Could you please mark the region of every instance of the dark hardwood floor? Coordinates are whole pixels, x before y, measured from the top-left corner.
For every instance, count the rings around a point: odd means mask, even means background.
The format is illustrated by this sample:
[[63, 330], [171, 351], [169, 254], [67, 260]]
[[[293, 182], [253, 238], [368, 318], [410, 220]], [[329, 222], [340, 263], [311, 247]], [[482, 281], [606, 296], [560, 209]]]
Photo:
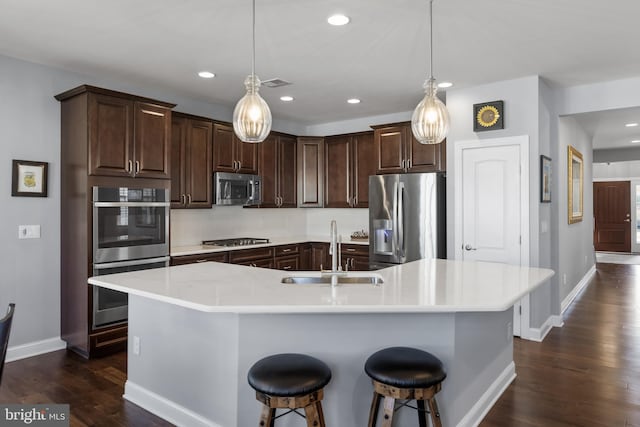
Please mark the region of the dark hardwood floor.
[[595, 278], [566, 311], [563, 328], [554, 328], [542, 343], [515, 340], [514, 353], [517, 377], [492, 409], [481, 425], [485, 427], [512, 426], [582, 426], [589, 427], [640, 426], [640, 265], [598, 264]]
[[151, 427], [172, 425], [122, 398], [126, 376], [126, 353], [88, 361], [73, 353], [62, 350], [13, 362], [6, 363], [0, 388], [0, 403], [65, 403], [70, 404], [71, 419], [69, 424], [73, 427], [94, 426], [114, 427], [119, 426], [147, 426]]
[[[515, 339], [514, 349], [517, 377], [482, 422], [481, 427], [534, 427], [576, 426], [585, 427], [640, 426], [640, 266], [607, 264], [598, 264], [598, 270], [594, 279], [565, 313], [564, 328], [553, 328], [542, 344]], [[6, 364], [0, 391], [0, 403], [69, 403], [71, 408], [71, 426], [165, 426], [172, 425], [122, 399], [126, 370], [126, 354], [87, 361], [64, 350]]]

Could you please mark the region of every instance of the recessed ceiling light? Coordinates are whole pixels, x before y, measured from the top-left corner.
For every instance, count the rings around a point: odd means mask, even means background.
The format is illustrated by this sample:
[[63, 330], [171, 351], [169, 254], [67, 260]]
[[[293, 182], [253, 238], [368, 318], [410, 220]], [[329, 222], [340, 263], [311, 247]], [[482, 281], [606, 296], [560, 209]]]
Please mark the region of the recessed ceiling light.
[[207, 78], [207, 79], [215, 77], [215, 74], [211, 72], [207, 71], [202, 71], [197, 74], [202, 78]]
[[631, 140], [631, 143], [640, 143], [640, 140]]
[[453, 83], [451, 82], [442, 82], [438, 84], [439, 89], [440, 88], [449, 88], [453, 86]]
[[331, 16], [327, 19], [327, 22], [331, 25], [336, 26], [340, 26], [345, 25], [350, 22], [350, 18], [344, 15], [340, 14], [336, 14]]
[[291, 96], [281, 96], [280, 99], [281, 101], [288, 102], [292, 101], [295, 99]]
[[638, 123], [628, 123], [624, 125], [627, 127], [634, 127], [638, 126]]
[[362, 101], [360, 99], [356, 98], [352, 98], [347, 100], [347, 102], [350, 104], [358, 104]]

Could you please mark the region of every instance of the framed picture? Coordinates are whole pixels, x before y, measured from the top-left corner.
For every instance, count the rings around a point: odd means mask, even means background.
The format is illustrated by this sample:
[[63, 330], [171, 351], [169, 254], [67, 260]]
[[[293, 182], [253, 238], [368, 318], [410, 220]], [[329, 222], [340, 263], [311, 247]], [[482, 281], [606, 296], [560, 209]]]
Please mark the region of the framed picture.
[[582, 221], [583, 215], [583, 159], [582, 155], [578, 150], [571, 146], [568, 146], [568, 172], [567, 176], [568, 190], [568, 223], [571, 224]]
[[47, 197], [48, 162], [39, 162], [20, 160], [12, 160], [12, 196], [33, 197]]
[[504, 129], [504, 111], [503, 100], [498, 101], [488, 102], [473, 105], [473, 118], [474, 124], [473, 128], [474, 132], [489, 131], [489, 130]]
[[551, 158], [550, 158], [541, 154], [540, 159], [540, 203], [551, 203]]

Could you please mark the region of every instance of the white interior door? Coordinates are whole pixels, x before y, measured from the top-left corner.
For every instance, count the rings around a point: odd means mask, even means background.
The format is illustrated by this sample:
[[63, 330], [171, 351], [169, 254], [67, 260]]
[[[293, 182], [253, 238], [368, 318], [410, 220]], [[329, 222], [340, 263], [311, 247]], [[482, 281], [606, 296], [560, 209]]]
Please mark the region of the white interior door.
[[[455, 251], [457, 259], [508, 263], [518, 265], [528, 265], [528, 137], [523, 136], [461, 143], [456, 150], [456, 215]], [[521, 313], [528, 316], [528, 298], [526, 298], [526, 307], [521, 307], [519, 302], [514, 307], [514, 335], [521, 336], [522, 318]], [[528, 317], [524, 326], [528, 328]]]
[[462, 155], [463, 216], [462, 227], [462, 259], [467, 260], [490, 261], [521, 265], [520, 244], [520, 146], [514, 145], [493, 147], [464, 149]]

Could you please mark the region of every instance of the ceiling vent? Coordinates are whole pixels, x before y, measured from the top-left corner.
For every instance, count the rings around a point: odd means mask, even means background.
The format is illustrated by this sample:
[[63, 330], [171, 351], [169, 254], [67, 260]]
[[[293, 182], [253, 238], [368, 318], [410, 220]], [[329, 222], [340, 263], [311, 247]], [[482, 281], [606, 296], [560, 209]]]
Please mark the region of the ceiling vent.
[[274, 79], [270, 79], [262, 81], [262, 85], [271, 88], [281, 87], [283, 86], [290, 85], [291, 83], [282, 79], [278, 78], [272, 78]]

